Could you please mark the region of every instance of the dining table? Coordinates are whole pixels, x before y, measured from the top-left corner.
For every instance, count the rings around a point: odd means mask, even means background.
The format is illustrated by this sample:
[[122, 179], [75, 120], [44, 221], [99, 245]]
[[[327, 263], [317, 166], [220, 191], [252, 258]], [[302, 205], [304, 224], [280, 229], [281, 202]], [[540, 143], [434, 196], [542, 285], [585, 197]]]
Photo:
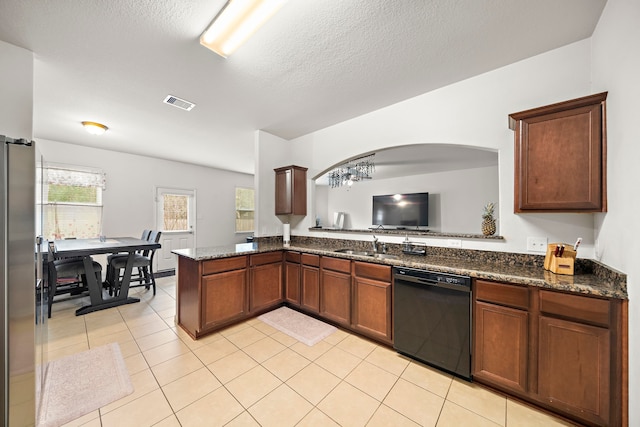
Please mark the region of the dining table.
[[[76, 316], [122, 305], [140, 302], [140, 298], [129, 297], [128, 294], [133, 265], [134, 254], [138, 251], [155, 250], [161, 247], [160, 243], [140, 239], [132, 237], [107, 237], [103, 238], [77, 239], [54, 240], [54, 244], [56, 256], [61, 258], [74, 257], [81, 257], [83, 260], [90, 300], [90, 304], [76, 310]], [[128, 253], [127, 262], [124, 271], [119, 292], [114, 297], [104, 297], [102, 283], [97, 280], [93, 265], [92, 255], [111, 254], [114, 253]]]

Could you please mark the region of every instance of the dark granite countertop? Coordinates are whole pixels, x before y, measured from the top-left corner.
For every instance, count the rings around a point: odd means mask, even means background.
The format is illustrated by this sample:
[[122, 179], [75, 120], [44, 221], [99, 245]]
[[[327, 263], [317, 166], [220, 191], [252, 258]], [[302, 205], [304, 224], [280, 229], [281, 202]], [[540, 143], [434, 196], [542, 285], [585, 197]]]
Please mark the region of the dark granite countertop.
[[[428, 248], [427, 255], [407, 255], [392, 248], [391, 253], [397, 256], [397, 259], [381, 259], [368, 256], [338, 253], [334, 250], [344, 247], [344, 243], [328, 239], [326, 244], [295, 242], [286, 247], [280, 242], [271, 242], [249, 243], [234, 245], [173, 250], [175, 254], [198, 261], [282, 250], [290, 250], [393, 266], [399, 266], [465, 275], [475, 278], [532, 286], [619, 299], [627, 299], [626, 275], [595, 261], [583, 260], [583, 264], [588, 264], [587, 272], [579, 272], [572, 276], [555, 274], [545, 270], [540, 265], [527, 265], [519, 261], [518, 254], [504, 254], [496, 252], [473, 251], [470, 257], [467, 251], [459, 251], [464, 256], [446, 256], [447, 252], [439, 251], [434, 248]], [[429, 254], [429, 249], [433, 249], [434, 254]]]

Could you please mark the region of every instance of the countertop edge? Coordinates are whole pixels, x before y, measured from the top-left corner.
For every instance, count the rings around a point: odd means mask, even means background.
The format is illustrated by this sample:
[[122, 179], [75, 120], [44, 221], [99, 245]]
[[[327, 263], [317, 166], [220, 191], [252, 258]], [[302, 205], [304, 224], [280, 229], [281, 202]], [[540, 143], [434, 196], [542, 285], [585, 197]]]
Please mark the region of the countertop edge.
[[463, 266], [454, 266], [463, 262], [459, 260], [444, 258], [438, 259], [441, 263], [434, 264], [432, 258], [429, 263], [423, 256], [403, 256], [398, 259], [380, 259], [367, 256], [339, 253], [326, 249], [322, 249], [291, 245], [287, 246], [280, 244], [261, 245], [255, 244], [242, 244], [233, 249], [229, 246], [189, 249], [178, 249], [170, 251], [179, 256], [185, 257], [195, 261], [203, 261], [285, 250], [328, 256], [384, 265], [422, 269], [469, 276], [473, 278], [503, 282], [519, 285], [525, 285], [580, 294], [627, 300], [629, 295], [615, 283], [605, 283], [601, 286], [592, 286], [591, 281], [605, 282], [605, 279], [597, 278], [592, 274], [570, 276], [560, 275], [532, 267], [520, 267], [522, 274], [506, 272], [505, 270], [517, 268], [513, 266], [504, 266], [484, 263], [482, 267], [490, 267], [485, 270]]

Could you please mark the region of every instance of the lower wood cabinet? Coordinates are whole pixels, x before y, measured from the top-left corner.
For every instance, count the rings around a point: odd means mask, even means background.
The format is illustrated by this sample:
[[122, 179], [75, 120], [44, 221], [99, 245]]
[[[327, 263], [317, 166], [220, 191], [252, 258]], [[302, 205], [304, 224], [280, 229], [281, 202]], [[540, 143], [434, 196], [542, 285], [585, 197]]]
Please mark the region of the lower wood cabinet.
[[302, 254], [301, 261], [302, 265], [301, 270], [301, 299], [300, 304], [302, 308], [314, 313], [318, 313], [320, 309], [320, 281], [319, 256], [311, 254]]
[[247, 306], [247, 275], [245, 269], [237, 270], [204, 276], [202, 280], [202, 305], [203, 329], [208, 329], [242, 317], [248, 313]]
[[283, 283], [282, 279], [283, 273], [282, 252], [272, 252], [270, 253], [251, 255], [250, 281], [249, 286], [250, 292], [249, 296], [250, 308], [251, 313], [265, 310], [271, 307], [275, 307], [282, 302], [283, 294]]
[[360, 262], [354, 262], [353, 297], [353, 308], [352, 325], [354, 329], [364, 334], [388, 343], [392, 344], [392, 298], [391, 267]]
[[195, 338], [242, 319], [249, 315], [247, 261], [247, 256], [240, 256], [227, 258], [199, 261], [184, 257], [178, 257], [178, 265], [177, 320], [179, 325], [188, 333]]
[[474, 380], [502, 390], [587, 425], [616, 426], [622, 424], [622, 388], [620, 372], [622, 368], [621, 300], [566, 293], [538, 288], [476, 280], [474, 287], [474, 349], [473, 376]]
[[529, 289], [525, 286], [518, 286], [477, 280], [474, 293], [476, 300], [474, 308], [474, 342], [473, 361], [474, 379], [482, 379], [514, 391], [525, 392], [528, 387], [529, 343], [529, 306], [530, 302]]
[[473, 361], [475, 369], [474, 378], [483, 378], [488, 381], [500, 384], [506, 388], [523, 392], [527, 390], [527, 372], [529, 356], [528, 344], [529, 316], [527, 311], [481, 302], [476, 302], [474, 316], [476, 329], [474, 343], [475, 348]]
[[346, 259], [340, 259], [328, 257], [321, 257], [321, 264], [320, 301], [320, 315], [328, 319], [343, 325], [350, 326], [351, 322], [351, 261]]
[[301, 289], [301, 254], [296, 252], [286, 252], [285, 255], [284, 274], [285, 284], [285, 301], [290, 304], [296, 307], [300, 305]]
[[576, 322], [541, 316], [539, 322], [540, 337], [538, 351], [539, 357], [538, 396], [550, 405], [589, 421], [598, 425], [609, 425], [610, 397], [610, 331], [605, 328], [582, 324]]

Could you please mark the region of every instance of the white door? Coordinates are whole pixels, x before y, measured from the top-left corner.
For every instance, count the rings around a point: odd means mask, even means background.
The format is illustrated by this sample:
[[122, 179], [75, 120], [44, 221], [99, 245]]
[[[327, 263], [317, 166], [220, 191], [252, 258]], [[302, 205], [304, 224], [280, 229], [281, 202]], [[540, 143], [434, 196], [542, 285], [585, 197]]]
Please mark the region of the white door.
[[162, 231], [160, 242], [162, 246], [156, 253], [155, 258], [157, 262], [156, 271], [176, 269], [176, 255], [170, 251], [177, 249], [194, 248], [196, 243], [195, 239], [196, 209], [195, 190], [168, 188], [157, 187], [156, 192], [156, 229]]

